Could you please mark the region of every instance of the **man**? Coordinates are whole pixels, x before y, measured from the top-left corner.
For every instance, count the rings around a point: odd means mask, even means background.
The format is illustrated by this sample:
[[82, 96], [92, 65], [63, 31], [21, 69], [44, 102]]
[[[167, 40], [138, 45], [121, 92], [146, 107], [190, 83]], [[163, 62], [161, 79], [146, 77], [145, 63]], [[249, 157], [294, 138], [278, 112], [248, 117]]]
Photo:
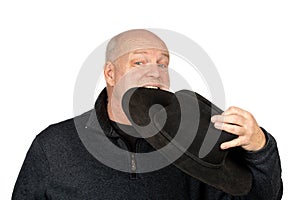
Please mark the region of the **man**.
[[[237, 138], [222, 144], [220, 149], [227, 149], [238, 146], [244, 149], [244, 158], [253, 176], [252, 188], [248, 194], [244, 196], [234, 197], [189, 176], [171, 164], [161, 169], [152, 172], [142, 173], [137, 173], [137, 168], [142, 167], [134, 158], [135, 153], [152, 151], [154, 149], [142, 138], [133, 137], [138, 135], [123, 111], [121, 104], [122, 95], [131, 87], [144, 87], [163, 90], [169, 90], [169, 76], [168, 72], [169, 52], [164, 42], [154, 34], [146, 30], [130, 30], [113, 37], [107, 47], [104, 74], [107, 85], [98, 97], [94, 109], [77, 117], [50, 126], [37, 136], [30, 147], [16, 183], [12, 198], [17, 199], [256, 199], [280, 199], [282, 195], [282, 186], [280, 161], [275, 139], [268, 133], [259, 127], [253, 116], [248, 112], [237, 107], [230, 107], [221, 115], [213, 116], [211, 120], [218, 129], [224, 130], [238, 136]], [[128, 165], [129, 171], [120, 171], [109, 167], [98, 161], [83, 144], [79, 137], [80, 133], [84, 135], [94, 134], [103, 136], [119, 148], [127, 150], [132, 159], [121, 161]], [[96, 144], [96, 148], [105, 151], [105, 146]]]

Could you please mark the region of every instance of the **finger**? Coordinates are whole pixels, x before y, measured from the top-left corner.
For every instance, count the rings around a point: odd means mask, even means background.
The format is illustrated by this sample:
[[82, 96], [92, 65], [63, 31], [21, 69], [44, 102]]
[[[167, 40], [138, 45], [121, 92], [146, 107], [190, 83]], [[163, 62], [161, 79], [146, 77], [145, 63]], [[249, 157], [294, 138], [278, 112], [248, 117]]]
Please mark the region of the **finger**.
[[221, 114], [224, 115], [231, 115], [235, 114], [240, 115], [246, 117], [247, 115], [247, 111], [244, 110], [240, 108], [233, 106], [230, 107], [225, 111]]
[[211, 120], [213, 123], [217, 122], [221, 123], [234, 124], [241, 126], [244, 124], [245, 124], [246, 120], [243, 116], [238, 115], [234, 114], [235, 115], [216, 115], [211, 118]]
[[240, 146], [242, 145], [240, 137], [237, 138], [227, 142], [222, 143], [220, 147], [220, 148], [224, 150], [230, 148]]
[[226, 116], [220, 115], [215, 115], [211, 117], [211, 120], [213, 123], [218, 122], [223, 123], [224, 121], [224, 117]]
[[226, 131], [233, 134], [238, 135], [242, 135], [244, 129], [243, 128], [243, 127], [233, 124], [229, 124], [216, 122], [215, 125], [214, 123], [215, 128]]

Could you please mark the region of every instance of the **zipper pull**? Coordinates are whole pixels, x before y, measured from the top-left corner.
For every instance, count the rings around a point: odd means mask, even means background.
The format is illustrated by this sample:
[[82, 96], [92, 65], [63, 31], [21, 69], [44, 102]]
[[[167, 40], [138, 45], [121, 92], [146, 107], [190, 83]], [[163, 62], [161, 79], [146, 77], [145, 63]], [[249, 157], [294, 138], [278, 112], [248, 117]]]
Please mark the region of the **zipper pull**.
[[132, 172], [135, 172], [136, 170], [136, 162], [135, 155], [133, 152], [131, 155], [131, 168]]

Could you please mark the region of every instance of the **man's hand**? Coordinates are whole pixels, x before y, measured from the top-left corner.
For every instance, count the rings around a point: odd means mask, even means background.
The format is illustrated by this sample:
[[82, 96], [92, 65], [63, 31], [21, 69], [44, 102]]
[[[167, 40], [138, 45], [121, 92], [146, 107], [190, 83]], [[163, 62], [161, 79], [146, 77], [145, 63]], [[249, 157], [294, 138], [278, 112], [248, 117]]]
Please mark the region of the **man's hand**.
[[227, 142], [222, 143], [221, 146], [222, 149], [226, 149], [237, 146], [241, 146], [243, 148], [248, 151], [256, 151], [265, 146], [266, 140], [264, 133], [258, 125], [255, 119], [252, 114], [248, 112], [237, 107], [230, 107], [220, 115], [216, 115], [211, 118], [211, 120], [216, 128], [222, 130], [226, 131], [239, 136], [237, 138]]

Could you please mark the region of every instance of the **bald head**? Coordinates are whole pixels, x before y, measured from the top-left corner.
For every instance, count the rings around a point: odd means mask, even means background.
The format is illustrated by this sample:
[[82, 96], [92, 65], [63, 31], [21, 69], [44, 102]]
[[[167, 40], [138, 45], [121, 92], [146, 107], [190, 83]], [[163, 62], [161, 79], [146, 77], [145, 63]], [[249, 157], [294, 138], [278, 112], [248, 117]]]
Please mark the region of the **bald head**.
[[112, 62], [114, 61], [121, 56], [126, 54], [130, 52], [142, 49], [156, 49], [168, 52], [166, 45], [158, 36], [151, 32], [147, 30], [141, 29], [134, 29], [132, 30], [126, 31], [119, 34], [112, 38], [109, 42], [106, 49], [106, 61], [110, 61]]

